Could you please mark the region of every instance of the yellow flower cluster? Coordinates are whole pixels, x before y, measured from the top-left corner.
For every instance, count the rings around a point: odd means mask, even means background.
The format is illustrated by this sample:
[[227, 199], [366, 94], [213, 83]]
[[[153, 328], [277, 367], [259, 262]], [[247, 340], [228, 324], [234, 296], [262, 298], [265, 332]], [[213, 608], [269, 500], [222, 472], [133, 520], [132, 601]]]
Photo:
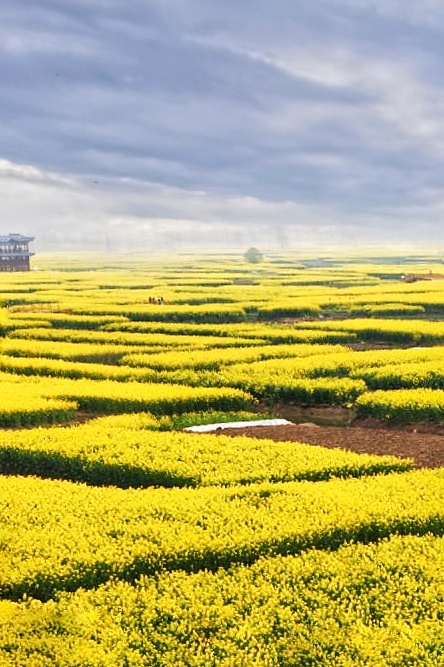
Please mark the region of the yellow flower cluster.
[[[158, 415], [217, 409], [235, 410], [248, 407], [252, 397], [241, 390], [230, 388], [195, 388], [186, 386], [132, 382], [118, 382], [111, 380], [96, 380], [84, 379], [74, 380], [62, 378], [40, 378], [33, 376], [29, 378], [16, 377], [6, 374], [0, 374], [3, 391], [18, 401], [25, 393], [27, 385], [31, 387], [32, 396], [63, 399], [76, 403], [79, 408], [87, 411], [113, 414], [149, 411]], [[50, 359], [52, 363], [68, 363]], [[26, 362], [26, 360], [16, 359], [14, 361]], [[33, 359], [36, 363], [41, 360]]]
[[248, 438], [174, 432], [153, 432], [160, 424], [153, 416], [139, 414], [136, 420], [134, 416], [104, 417], [82, 425], [63, 429], [41, 429], [22, 432], [0, 432], [0, 469], [7, 474], [38, 474], [42, 476], [80, 481], [97, 485], [115, 485], [121, 487], [226, 485], [245, 484], [262, 481], [319, 480], [335, 477], [357, 476], [405, 470], [410, 467], [409, 462], [391, 457], [360, 455], [339, 450], [327, 450], [309, 445]]
[[79, 587], [91, 588], [113, 577], [132, 580], [143, 574], [152, 574], [167, 569], [183, 569], [189, 571], [227, 567], [235, 563], [251, 563], [261, 556], [294, 554], [310, 548], [333, 549], [347, 542], [372, 542], [394, 534], [443, 534], [444, 512], [441, 498], [444, 492], [444, 470], [421, 471], [313, 483], [309, 482], [269, 483], [224, 488], [176, 489], [126, 489], [89, 487], [68, 482], [18, 477], [4, 477], [0, 491], [0, 513], [2, 548], [0, 555], [0, 592], [2, 597], [21, 599], [24, 594], [47, 600], [57, 590], [73, 590]]
[[0, 385], [1, 389], [0, 408], [0, 427], [6, 427], [37, 426], [72, 420], [76, 416], [77, 404], [74, 400], [60, 397], [51, 392], [49, 394], [43, 390], [40, 382], [27, 381], [22, 378], [0, 372]]
[[248, 348], [213, 349], [197, 351], [172, 351], [160, 353], [155, 355], [133, 354], [125, 356], [122, 361], [132, 366], [146, 366], [162, 370], [167, 369], [177, 369], [191, 367], [198, 369], [216, 369], [221, 365], [228, 365], [243, 362], [254, 362], [270, 358], [288, 358], [292, 357], [301, 358], [308, 356], [320, 354], [330, 354], [346, 350], [341, 345], [285, 344], [283, 345], [270, 345], [264, 346], [258, 345]]
[[352, 667], [402, 667], [406, 665], [437, 667], [444, 662], [442, 601], [444, 593], [444, 538], [403, 536], [368, 545], [352, 544], [333, 552], [312, 550], [295, 557], [262, 558], [252, 566], [192, 574], [177, 571], [151, 578], [143, 577], [137, 586], [115, 580], [92, 591], [79, 591], [56, 602], [41, 603], [35, 600], [19, 604], [5, 601], [0, 604], [0, 664], [22, 667], [45, 667], [64, 666], [113, 667], [120, 665], [152, 667], [281, 667], [285, 665], [308, 665]]
[[[444, 341], [444, 331], [441, 323], [424, 320], [418, 320], [376, 319], [364, 319], [335, 320], [309, 323], [311, 327], [326, 330], [345, 331], [355, 333], [364, 338], [390, 341], [414, 343], [415, 342], [431, 342], [435, 343]], [[295, 325], [300, 326], [304, 327], [304, 325]]]
[[415, 388], [417, 389], [379, 390], [362, 394], [356, 401], [356, 406], [359, 414], [363, 416], [372, 416], [381, 419], [407, 421], [444, 422], [444, 390], [435, 390], [427, 388]]

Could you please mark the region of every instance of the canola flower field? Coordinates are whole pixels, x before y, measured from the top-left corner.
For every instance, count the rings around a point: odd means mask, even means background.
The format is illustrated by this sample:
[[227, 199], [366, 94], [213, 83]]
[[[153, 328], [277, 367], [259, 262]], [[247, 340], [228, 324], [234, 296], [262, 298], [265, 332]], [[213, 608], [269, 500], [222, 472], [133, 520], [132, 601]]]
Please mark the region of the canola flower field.
[[[414, 470], [409, 459], [358, 454], [299, 443], [182, 432], [186, 425], [271, 417], [278, 402], [304, 406], [340, 405], [355, 414], [384, 420], [444, 422], [444, 288], [440, 257], [327, 257], [319, 259], [277, 254], [256, 265], [229, 254], [175, 257], [103, 256], [41, 257], [39, 271], [0, 275], [0, 667], [163, 667], [428, 666], [444, 665], [444, 470]], [[415, 280], [404, 282], [404, 274], [415, 274]]]

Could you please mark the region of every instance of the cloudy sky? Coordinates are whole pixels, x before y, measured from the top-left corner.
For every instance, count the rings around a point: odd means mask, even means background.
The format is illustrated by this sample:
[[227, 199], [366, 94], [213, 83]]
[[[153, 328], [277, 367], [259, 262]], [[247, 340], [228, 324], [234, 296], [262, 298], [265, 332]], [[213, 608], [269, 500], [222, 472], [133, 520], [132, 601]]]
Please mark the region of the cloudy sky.
[[2, 0], [0, 12], [0, 233], [19, 232], [35, 235], [37, 249], [79, 248], [103, 250], [257, 246], [296, 249], [340, 243], [444, 243], [444, 2], [437, 0], [148, 0]]

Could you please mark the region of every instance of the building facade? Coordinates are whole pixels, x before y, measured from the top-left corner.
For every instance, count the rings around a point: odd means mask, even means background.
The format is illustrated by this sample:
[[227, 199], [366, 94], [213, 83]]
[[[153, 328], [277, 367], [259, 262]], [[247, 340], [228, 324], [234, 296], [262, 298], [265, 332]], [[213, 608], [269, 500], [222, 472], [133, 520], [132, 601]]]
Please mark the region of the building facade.
[[28, 246], [29, 242], [34, 241], [33, 237], [27, 237], [20, 234], [10, 234], [6, 235], [0, 235], [0, 272], [25, 271], [30, 271], [30, 258], [34, 253], [30, 252]]

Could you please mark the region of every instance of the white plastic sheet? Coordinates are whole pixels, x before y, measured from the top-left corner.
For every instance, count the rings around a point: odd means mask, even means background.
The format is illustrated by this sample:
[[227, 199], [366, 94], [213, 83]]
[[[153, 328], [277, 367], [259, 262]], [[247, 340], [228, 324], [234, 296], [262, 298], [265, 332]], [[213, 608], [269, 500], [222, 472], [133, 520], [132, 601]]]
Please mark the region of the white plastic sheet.
[[199, 425], [188, 427], [182, 430], [190, 432], [211, 432], [219, 429], [236, 428], [260, 426], [272, 426], [291, 425], [292, 422], [282, 419], [267, 419], [263, 420], [258, 420], [220, 423]]

